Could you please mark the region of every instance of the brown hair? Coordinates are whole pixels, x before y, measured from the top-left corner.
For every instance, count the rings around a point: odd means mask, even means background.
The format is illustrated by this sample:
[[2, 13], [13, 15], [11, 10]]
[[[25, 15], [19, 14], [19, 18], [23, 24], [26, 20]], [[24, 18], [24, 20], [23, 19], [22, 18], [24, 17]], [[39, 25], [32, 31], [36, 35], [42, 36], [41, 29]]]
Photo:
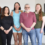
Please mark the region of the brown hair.
[[[20, 4], [21, 3], [17, 2], [14, 4], [14, 12], [15, 10], [15, 4], [17, 3], [20, 7]], [[21, 10], [21, 6], [20, 8], [19, 6], [19, 10]]]
[[1, 13], [1, 6], [0, 8], [0, 15]]
[[5, 14], [4, 10], [5, 12], [5, 8], [8, 8], [8, 16], [10, 12], [8, 7], [6, 6], [5, 6], [2, 11], [1, 19], [5, 17], [4, 12]]
[[[39, 21], [42, 21], [42, 8], [41, 4], [35, 4], [37, 5], [35, 6], [40, 5], [41, 8], [39, 12]], [[35, 9], [35, 11], [36, 11], [36, 10]]]

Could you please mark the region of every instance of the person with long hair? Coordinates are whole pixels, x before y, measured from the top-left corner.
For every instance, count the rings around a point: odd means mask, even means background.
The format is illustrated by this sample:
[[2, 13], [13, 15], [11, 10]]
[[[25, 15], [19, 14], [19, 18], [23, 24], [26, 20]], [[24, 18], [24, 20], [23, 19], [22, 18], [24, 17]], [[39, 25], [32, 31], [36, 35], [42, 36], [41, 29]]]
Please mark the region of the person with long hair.
[[[1, 40], [1, 30], [0, 30], [0, 45], [2, 45], [2, 40]], [[0, 19], [0, 28], [1, 28], [1, 19]], [[0, 17], [1, 18], [1, 17]]]
[[43, 16], [45, 16], [44, 11], [43, 13], [41, 4], [36, 4], [35, 10], [36, 20], [37, 20], [36, 24], [34, 28], [35, 28], [36, 37], [35, 40], [37, 38], [38, 41], [38, 45], [42, 45], [42, 40], [43, 32], [42, 28]]
[[[0, 45], [2, 45], [1, 34], [0, 35]], [[0, 17], [1, 15], [1, 6], [0, 8]], [[0, 22], [0, 27], [1, 25], [1, 24]], [[1, 22], [1, 18], [0, 21]], [[1, 31], [0, 30], [0, 32], [1, 32]]]
[[[20, 4], [17, 2], [14, 4], [14, 9], [11, 13], [11, 15], [13, 18], [14, 24], [13, 31], [14, 41], [15, 45], [22, 45], [22, 29], [20, 23], [20, 15], [22, 11], [21, 10]], [[18, 36], [18, 37], [17, 38], [17, 36]], [[19, 41], [19, 42], [18, 43], [18, 41]]]
[[0, 24], [1, 28], [1, 33], [2, 45], [7, 45], [5, 44], [10, 45], [11, 45], [11, 41], [12, 33], [13, 21], [13, 20], [12, 16], [9, 16], [9, 14], [10, 12], [8, 7], [6, 5], [5, 7], [4, 5], [3, 10], [1, 17], [1, 26]]

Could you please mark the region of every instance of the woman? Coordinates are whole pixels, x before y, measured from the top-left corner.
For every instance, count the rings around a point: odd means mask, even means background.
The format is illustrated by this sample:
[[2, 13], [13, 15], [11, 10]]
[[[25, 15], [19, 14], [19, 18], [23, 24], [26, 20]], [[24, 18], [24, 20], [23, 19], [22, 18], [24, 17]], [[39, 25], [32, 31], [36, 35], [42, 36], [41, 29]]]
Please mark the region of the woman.
[[12, 33], [13, 22], [13, 18], [10, 16], [9, 15], [9, 9], [6, 5], [3, 9], [3, 12], [1, 18], [1, 33], [2, 45], [6, 45], [6, 38], [7, 40], [7, 45], [11, 45], [11, 41]]
[[36, 36], [38, 41], [38, 45], [42, 45], [42, 41], [43, 31], [41, 27], [42, 27], [42, 20], [43, 22], [42, 18], [44, 15], [43, 11], [42, 13], [42, 8], [41, 4], [36, 4], [35, 13], [37, 21], [36, 26], [35, 24], [35, 28]]
[[[1, 29], [0, 32], [0, 45], [2, 45], [1, 34]], [[1, 24], [0, 22], [0, 26], [1, 28]], [[1, 23], [1, 18], [0, 21]]]
[[[17, 1], [14, 5], [14, 10], [11, 12], [11, 16], [13, 16], [14, 25], [13, 29], [13, 33], [15, 45], [22, 45], [22, 30], [20, 24], [20, 15], [22, 11], [20, 11], [21, 9], [20, 5]], [[19, 44], [18, 42], [19, 40]], [[17, 38], [17, 36], [18, 36], [18, 37]]]
[[[2, 42], [1, 37], [1, 33], [0, 35], [0, 45], [2, 45], [2, 43], [1, 40]], [[1, 6], [0, 8], [0, 17], [1, 15]], [[1, 23], [1, 19], [0, 21]], [[1, 25], [1, 24], [0, 23], [0, 25]], [[1, 32], [1, 31], [0, 30], [0, 32]]]

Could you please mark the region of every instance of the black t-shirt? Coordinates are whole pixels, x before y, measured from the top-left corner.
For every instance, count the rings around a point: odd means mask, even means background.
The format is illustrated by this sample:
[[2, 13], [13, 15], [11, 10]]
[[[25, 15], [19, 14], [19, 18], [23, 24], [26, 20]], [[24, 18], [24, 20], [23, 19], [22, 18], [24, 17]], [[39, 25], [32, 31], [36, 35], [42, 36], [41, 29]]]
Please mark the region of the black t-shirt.
[[7, 30], [11, 27], [9, 26], [13, 26], [13, 20], [12, 16], [6, 16], [2, 19], [0, 19], [0, 26], [3, 26], [5, 30]]

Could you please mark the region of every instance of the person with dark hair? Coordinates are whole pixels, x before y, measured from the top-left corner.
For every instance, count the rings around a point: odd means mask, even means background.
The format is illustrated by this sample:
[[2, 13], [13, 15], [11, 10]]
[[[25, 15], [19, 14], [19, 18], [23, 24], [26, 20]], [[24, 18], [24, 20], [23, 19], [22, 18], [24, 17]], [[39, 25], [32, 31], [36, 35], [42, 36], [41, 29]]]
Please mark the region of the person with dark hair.
[[43, 23], [42, 25], [43, 20], [43, 16], [45, 16], [44, 12], [42, 12], [42, 8], [41, 4], [36, 4], [35, 11], [36, 19], [37, 21], [35, 27], [34, 26], [35, 30], [36, 37], [35, 40], [37, 37], [38, 43], [38, 45], [42, 45], [42, 41], [43, 33]]
[[[1, 34], [1, 29], [0, 32], [0, 45], [2, 45]], [[1, 26], [1, 18], [0, 20], [0, 28]]]
[[[14, 9], [11, 13], [11, 15], [13, 18], [14, 24], [13, 31], [14, 41], [15, 45], [22, 45], [22, 29], [20, 23], [20, 15], [22, 11], [21, 10], [20, 4], [17, 2], [14, 4]], [[17, 38], [17, 36], [18, 36], [18, 37]], [[19, 41], [19, 42], [18, 43], [18, 41]]]
[[0, 24], [1, 29], [1, 33], [2, 45], [6, 45], [7, 42], [7, 45], [11, 45], [11, 41], [12, 33], [13, 21], [13, 20], [12, 16], [9, 16], [9, 14], [10, 12], [8, 7], [6, 5], [3, 9], [3, 12], [1, 16], [1, 26]]
[[[2, 45], [1, 35], [0, 33], [0, 45]], [[1, 6], [0, 8], [0, 17], [1, 15]], [[0, 21], [1, 23], [1, 19]], [[0, 32], [1, 33], [1, 29]], [[0, 25], [1, 25], [1, 24], [0, 23]]]

